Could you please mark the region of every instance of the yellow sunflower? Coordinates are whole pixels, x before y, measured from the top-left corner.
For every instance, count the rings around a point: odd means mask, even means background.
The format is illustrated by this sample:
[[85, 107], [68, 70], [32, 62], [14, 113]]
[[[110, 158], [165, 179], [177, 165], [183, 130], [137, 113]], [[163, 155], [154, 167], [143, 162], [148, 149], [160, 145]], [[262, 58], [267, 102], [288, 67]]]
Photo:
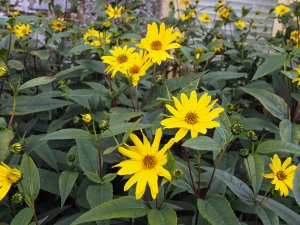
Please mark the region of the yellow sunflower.
[[198, 133], [206, 134], [208, 129], [214, 128], [220, 126], [219, 122], [213, 120], [225, 109], [218, 107], [212, 110], [217, 100], [214, 100], [211, 104], [211, 97], [206, 93], [201, 96], [199, 100], [198, 100], [196, 91], [192, 91], [189, 99], [186, 94], [182, 93], [181, 96], [181, 102], [175, 97], [173, 97], [175, 108], [172, 106], [167, 104], [166, 107], [173, 115], [171, 116], [165, 115], [170, 118], [168, 118], [161, 121], [161, 125], [165, 126], [167, 128], [179, 128], [175, 136], [175, 142], [177, 142], [186, 136], [189, 130], [191, 133], [191, 137], [194, 138], [198, 136]]
[[179, 3], [179, 4], [187, 6], [189, 6], [190, 2], [190, 0], [181, 0]]
[[156, 199], [158, 192], [158, 176], [162, 176], [168, 180], [171, 180], [171, 175], [168, 170], [163, 167], [167, 162], [167, 157], [166, 152], [174, 143], [174, 138], [173, 138], [159, 150], [160, 146], [160, 142], [162, 137], [162, 129], [160, 128], [156, 130], [156, 131], [154, 140], [152, 146], [146, 136], [143, 133], [143, 143], [136, 135], [132, 134], [129, 136], [134, 144], [134, 146], [119, 147], [118, 149], [120, 153], [129, 158], [112, 167], [122, 167], [117, 173], [119, 175], [132, 175], [130, 179], [126, 183], [124, 187], [124, 191], [126, 191], [130, 188], [137, 182], [136, 189], [135, 193], [136, 195], [136, 199], [140, 199], [144, 194], [147, 184], [149, 185], [151, 193], [152, 198]]
[[266, 174], [262, 174], [262, 176], [269, 179], [273, 179], [271, 183], [275, 185], [275, 190], [279, 191], [281, 196], [287, 196], [289, 191], [288, 189], [294, 190], [293, 189], [293, 180], [295, 171], [297, 167], [294, 165], [288, 166], [292, 163], [292, 159], [293, 158], [289, 157], [281, 164], [281, 160], [279, 158], [277, 154], [275, 154], [271, 159], [272, 163], [270, 164], [269, 165], [272, 171], [272, 173]]
[[134, 59], [138, 53], [134, 52], [135, 50], [136, 49], [132, 47], [128, 48], [128, 47], [126, 44], [123, 48], [116, 46], [115, 46], [113, 50], [109, 50], [109, 51], [111, 54], [111, 56], [102, 56], [101, 58], [104, 63], [109, 64], [109, 66], [105, 69], [105, 73], [106, 72], [114, 71], [112, 73], [112, 77], [114, 77], [116, 73], [117, 72], [124, 68], [127, 68], [127, 63]]
[[0, 163], [0, 201], [5, 197], [12, 185], [18, 182], [21, 178], [21, 171], [15, 168], [12, 169], [4, 163], [2, 163], [4, 162]]
[[88, 31], [83, 35], [84, 43], [90, 45], [96, 46], [100, 46], [101, 44], [110, 43], [111, 40], [110, 39], [111, 35], [106, 33], [107, 32], [102, 32], [98, 31], [93, 28], [92, 29], [88, 29]]
[[66, 24], [63, 18], [59, 18], [54, 20], [53, 19], [51, 27], [56, 31], [58, 31], [62, 32], [64, 28], [65, 29], [66, 28]]
[[245, 28], [246, 26], [246, 22], [242, 20], [238, 20], [236, 21], [235, 22], [235, 26], [239, 29], [241, 30]]
[[217, 17], [221, 19], [226, 20], [229, 18], [230, 14], [230, 12], [233, 10], [229, 7], [230, 8], [224, 7], [222, 7], [218, 9], [217, 13]]
[[106, 10], [106, 14], [109, 16], [107, 17], [111, 19], [113, 18], [117, 18], [121, 17], [121, 13], [123, 9], [122, 5], [121, 7], [117, 7], [117, 5], [114, 9], [111, 5], [109, 5]]
[[140, 44], [137, 44], [138, 47], [146, 49], [148, 52], [150, 57], [154, 63], [158, 63], [160, 65], [162, 61], [166, 60], [168, 58], [173, 59], [173, 57], [166, 51], [168, 50], [181, 47], [180, 46], [180, 44], [172, 42], [176, 41], [178, 35], [174, 32], [173, 33], [173, 28], [166, 28], [164, 23], [161, 23], [159, 28], [159, 30], [157, 25], [154, 21], [152, 24], [148, 24], [146, 37], [142, 39]]
[[293, 44], [297, 46], [295, 47], [300, 47], [300, 38], [299, 31], [297, 30], [295, 30], [291, 32], [290, 35], [290, 39]]
[[284, 5], [280, 4], [276, 6], [274, 10], [274, 11], [277, 16], [281, 16], [291, 11], [291, 8], [288, 7]]
[[130, 79], [133, 85], [133, 86], [137, 86], [138, 80], [139, 82], [140, 77], [146, 75], [147, 70], [153, 65], [153, 64], [147, 53], [141, 50], [139, 53], [140, 54], [135, 54], [133, 59], [129, 61], [125, 68], [122, 68], [120, 72]]
[[210, 18], [209, 14], [207, 13], [203, 13], [198, 17], [199, 21], [200, 21], [204, 23], [209, 23], [211, 21]]
[[21, 38], [31, 33], [32, 31], [29, 24], [16, 24], [14, 27], [13, 31], [17, 37], [17, 38]]

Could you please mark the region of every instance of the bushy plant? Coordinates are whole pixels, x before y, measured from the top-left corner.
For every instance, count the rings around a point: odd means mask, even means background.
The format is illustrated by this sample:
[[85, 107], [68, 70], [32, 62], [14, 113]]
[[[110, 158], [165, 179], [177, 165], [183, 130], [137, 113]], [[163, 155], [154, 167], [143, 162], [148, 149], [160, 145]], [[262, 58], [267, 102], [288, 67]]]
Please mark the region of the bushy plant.
[[13, 225], [44, 224], [66, 225], [87, 224], [148, 224], [152, 225], [199, 224], [228, 225], [247, 224], [298, 225], [300, 220], [300, 170], [298, 164], [300, 133], [299, 117], [300, 105], [300, 52], [299, 3], [277, 6], [270, 13], [269, 19], [276, 18], [284, 27], [272, 38], [262, 32], [256, 18], [261, 12], [242, 7], [240, 17], [227, 2], [221, 1], [213, 7], [215, 14], [211, 15], [195, 1], [171, 1], [169, 16], [162, 19], [150, 18], [138, 8], [143, 5], [138, 1], [121, 1], [114, 5], [97, 4], [93, 10], [95, 20], [83, 25], [74, 23], [66, 15], [51, 19], [40, 15], [21, 15], [17, 12], [8, 12], [9, 19], [0, 19], [0, 206], [0, 222]]

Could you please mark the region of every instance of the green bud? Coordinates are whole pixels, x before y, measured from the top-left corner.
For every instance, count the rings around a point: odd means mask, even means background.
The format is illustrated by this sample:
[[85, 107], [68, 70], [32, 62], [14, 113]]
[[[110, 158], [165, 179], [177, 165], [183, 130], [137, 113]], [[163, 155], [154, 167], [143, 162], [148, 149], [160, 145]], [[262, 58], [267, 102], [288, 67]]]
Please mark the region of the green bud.
[[247, 132], [247, 137], [250, 139], [252, 139], [250, 140], [254, 142], [258, 140], [258, 136], [255, 131], [251, 130]]
[[10, 148], [10, 152], [14, 154], [21, 154], [24, 150], [24, 146], [21, 146], [23, 145], [19, 143], [15, 143], [11, 145]]
[[108, 116], [107, 118], [100, 121], [99, 124], [99, 129], [102, 131], [104, 131], [108, 129], [109, 127], [109, 122], [110, 120]]
[[234, 111], [236, 107], [235, 104], [231, 103], [227, 105], [227, 107], [228, 111]]
[[159, 74], [156, 78], [156, 83], [158, 84], [162, 84], [162, 82], [165, 78], [163, 75]]
[[78, 124], [81, 120], [82, 119], [78, 116], [74, 116], [73, 118], [73, 122], [74, 124]]
[[11, 202], [12, 202], [16, 205], [21, 205], [23, 202], [24, 198], [22, 194], [23, 193], [18, 192], [14, 194], [11, 198]]
[[256, 10], [255, 13], [256, 15], [260, 15], [261, 13], [261, 11], [260, 10]]
[[243, 149], [240, 149], [239, 153], [242, 158], [247, 158], [249, 155], [249, 149], [245, 148], [241, 148]]
[[244, 129], [244, 128], [243, 124], [239, 123], [234, 123], [231, 127], [231, 131], [234, 135], [238, 135], [242, 133]]
[[0, 67], [0, 78], [4, 77], [7, 72], [7, 69], [5, 67], [1, 66]]
[[172, 179], [178, 180], [182, 178], [184, 174], [183, 170], [179, 169], [173, 169], [175, 170], [171, 170], [171, 173]]

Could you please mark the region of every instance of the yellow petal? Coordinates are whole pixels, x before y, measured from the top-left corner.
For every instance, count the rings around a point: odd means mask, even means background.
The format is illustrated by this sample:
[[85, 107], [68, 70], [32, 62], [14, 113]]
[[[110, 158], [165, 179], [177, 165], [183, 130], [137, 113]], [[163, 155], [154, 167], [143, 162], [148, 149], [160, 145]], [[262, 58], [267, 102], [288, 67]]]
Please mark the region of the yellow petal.
[[175, 142], [177, 142], [184, 138], [188, 132], [190, 130], [186, 128], [180, 128], [177, 132], [175, 136]]
[[118, 147], [119, 152], [125, 156], [126, 156], [134, 160], [142, 160], [143, 156], [136, 152], [129, 150], [128, 150], [123, 147]]
[[138, 172], [143, 169], [143, 165], [142, 161], [130, 160], [125, 160], [113, 167], [123, 167], [116, 173], [119, 175], [130, 175]]
[[137, 182], [136, 189], [135, 195], [136, 193], [136, 199], [140, 199], [143, 195], [146, 189], [146, 185], [149, 178], [150, 172], [150, 170], [143, 170], [142, 173]]
[[281, 167], [281, 170], [285, 170], [287, 167], [288, 166], [291, 164], [292, 160], [291, 156], [290, 158], [289, 156], [283, 163]]
[[130, 133], [130, 138], [136, 146], [139, 152], [142, 156], [145, 156], [146, 154], [146, 150], [144, 145], [141, 141], [136, 135], [132, 133], [131, 135]]
[[141, 171], [137, 173], [132, 176], [126, 183], [124, 187], [124, 191], [127, 191], [130, 187], [136, 183], [142, 174], [142, 171]]
[[156, 199], [156, 197], [158, 193], [158, 177], [156, 171], [152, 169], [150, 173], [149, 180], [148, 178], [148, 182], [150, 189], [152, 198], [155, 199]]
[[168, 180], [171, 180], [171, 175], [169, 171], [165, 169], [161, 166], [157, 166], [159, 167], [156, 167], [156, 171], [159, 176], [163, 176], [164, 177]]
[[262, 176], [266, 178], [273, 179], [275, 175], [272, 173], [268, 173], [270, 174], [262, 174]]
[[160, 128], [158, 128], [155, 133], [155, 137], [151, 147], [151, 155], [156, 154], [159, 149], [160, 143], [162, 136], [162, 129]]
[[9, 190], [11, 186], [11, 184], [7, 184], [9, 185], [2, 186], [0, 189], [0, 201], [5, 197]]

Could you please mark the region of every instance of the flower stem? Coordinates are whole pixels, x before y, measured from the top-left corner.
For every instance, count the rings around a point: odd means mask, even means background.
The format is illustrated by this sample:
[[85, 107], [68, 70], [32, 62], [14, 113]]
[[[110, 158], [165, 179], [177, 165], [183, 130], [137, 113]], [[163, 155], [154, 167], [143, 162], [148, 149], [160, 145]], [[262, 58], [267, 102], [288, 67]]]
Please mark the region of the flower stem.
[[188, 149], [184, 148], [185, 156], [187, 163], [188, 167], [191, 180], [192, 184], [192, 188], [196, 197], [197, 197], [197, 191], [196, 191], [194, 179], [192, 173], [190, 162], [187, 150]]

